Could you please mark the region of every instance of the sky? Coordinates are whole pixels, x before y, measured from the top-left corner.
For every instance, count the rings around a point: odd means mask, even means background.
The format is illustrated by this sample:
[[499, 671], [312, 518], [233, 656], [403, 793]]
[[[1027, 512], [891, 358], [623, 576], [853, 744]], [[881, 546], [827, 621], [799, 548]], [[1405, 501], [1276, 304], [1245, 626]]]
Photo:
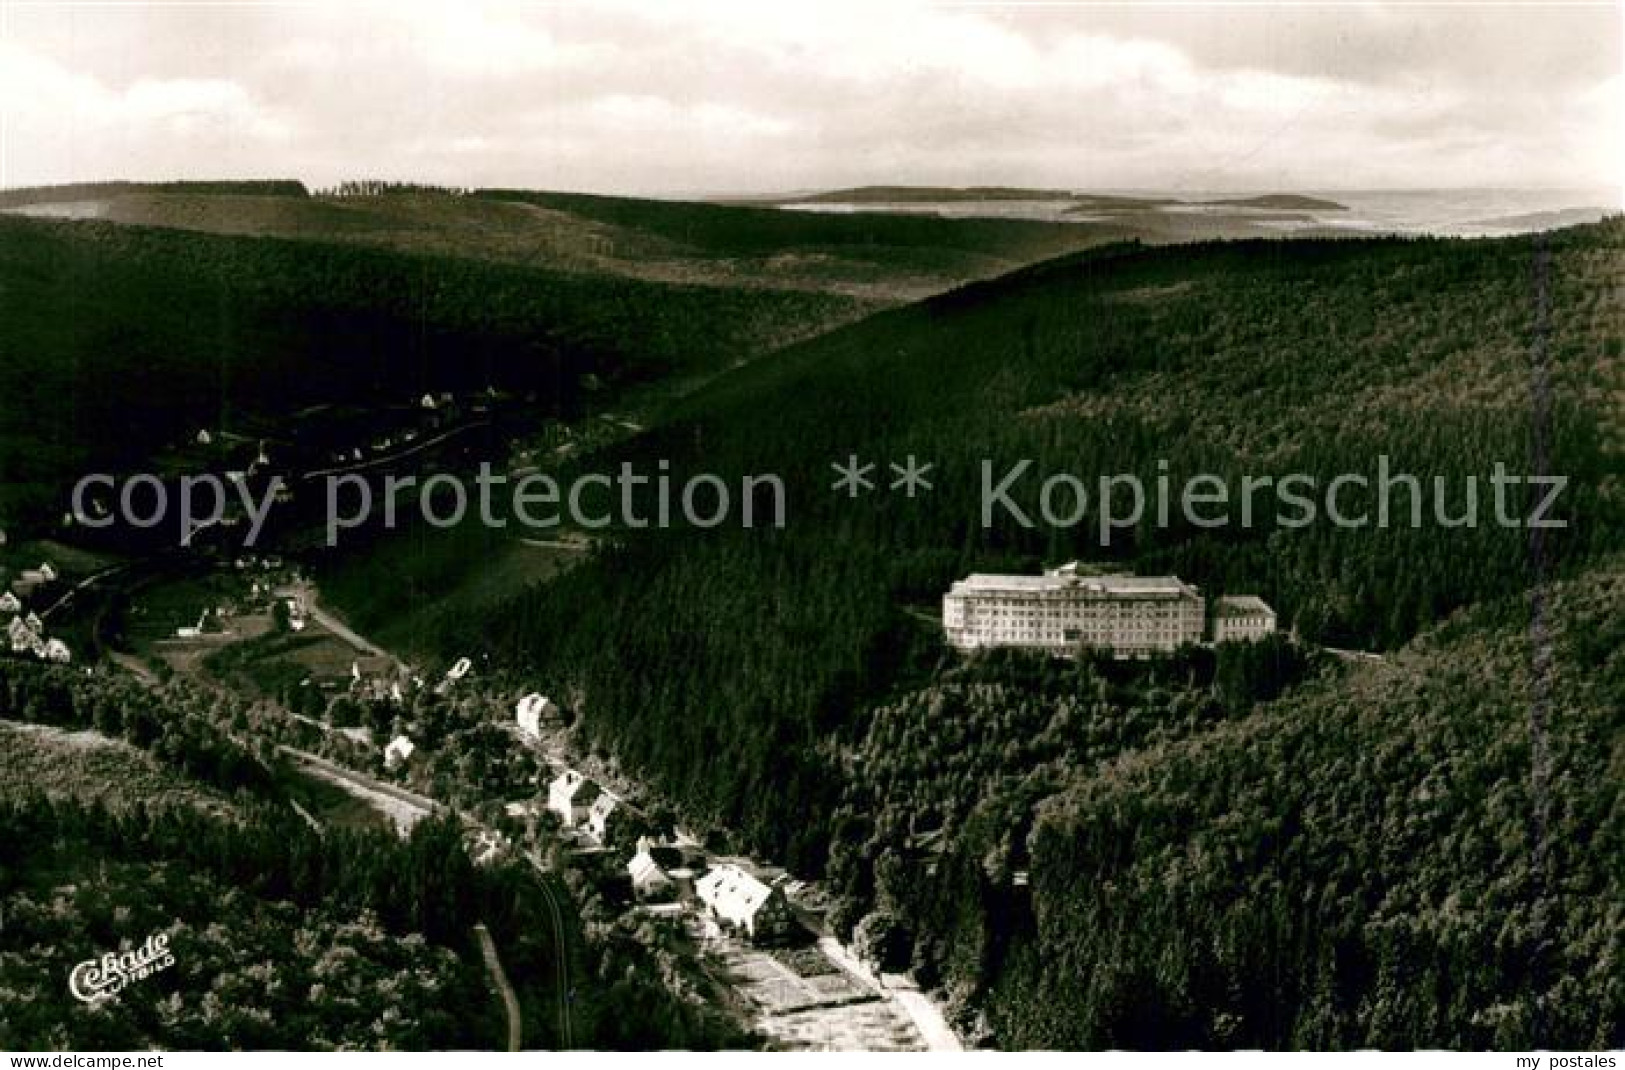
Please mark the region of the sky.
[[1234, 190], [1579, 187], [1619, 191], [1625, 172], [1621, 5], [1152, 5], [1039, 3], [967, 4], [608, 1], [521, 4], [0, 3], [0, 187], [104, 179], [296, 177], [317, 188], [349, 177], [647, 194], [748, 194], [876, 184], [1004, 184], [1086, 189]]

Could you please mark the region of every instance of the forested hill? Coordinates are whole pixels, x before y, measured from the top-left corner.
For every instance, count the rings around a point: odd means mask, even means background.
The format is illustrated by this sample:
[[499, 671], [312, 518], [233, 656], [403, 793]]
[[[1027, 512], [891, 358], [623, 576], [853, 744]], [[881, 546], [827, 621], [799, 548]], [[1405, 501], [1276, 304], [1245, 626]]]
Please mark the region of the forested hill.
[[[461, 190], [392, 182], [349, 181], [313, 194], [293, 182], [105, 183], [0, 191], [0, 211], [232, 235], [304, 239], [486, 261], [579, 274], [740, 288], [841, 293], [877, 305], [919, 299], [971, 279], [995, 276], [1018, 266], [1131, 234], [1163, 231], [1135, 223], [841, 215], [704, 203], [522, 190]], [[1230, 220], [1230, 233], [1260, 233], [1244, 220]]]
[[1618, 1049], [1625, 1041], [1625, 988], [1617, 967], [1625, 956], [1625, 798], [1625, 567], [1617, 557], [1573, 580], [1532, 591], [1538, 620], [1520, 598], [1455, 617], [1384, 665], [1368, 665], [1280, 702], [1231, 727], [1137, 752], [1083, 775], [1067, 790], [1042, 804], [1027, 844], [1032, 858], [1031, 930], [1008, 953], [992, 1004], [1012, 1045]]
[[[582, 743], [611, 751], [701, 826], [720, 824], [801, 871], [825, 871], [840, 903], [832, 921], [887, 964], [945, 988], [963, 1028], [1010, 1046], [1608, 1047], [1621, 1043], [1620, 920], [1621, 575], [1619, 274], [1625, 221], [1502, 241], [1279, 242], [1097, 250], [876, 316], [723, 378], [629, 452], [642, 465], [667, 457], [674, 472], [781, 473], [791, 489], [786, 530], [623, 531], [618, 547], [490, 617], [445, 620], [448, 649], [478, 642], [527, 678], [580, 699]], [[1182, 575], [1208, 592], [1259, 592], [1306, 641], [1389, 651], [1388, 660], [1339, 669], [1280, 642], [1137, 668], [950, 655], [932, 618], [943, 588], [971, 569], [1027, 571], [1069, 557]], [[1005, 514], [980, 527], [978, 463], [1096, 476], [1216, 473], [1234, 490], [1243, 476], [1375, 474], [1379, 454], [1397, 471], [1447, 479], [1448, 516], [1462, 513], [1467, 476], [1478, 479], [1478, 526], [1441, 528], [1428, 505], [1421, 527], [1278, 526], [1270, 497], [1252, 528], [1143, 523], [1100, 544], [1092, 512], [1075, 530], [1027, 530]], [[1491, 511], [1490, 471], [1498, 460], [1515, 473], [1541, 468], [1570, 477], [1554, 531], [1501, 527]], [[854, 454], [880, 468], [911, 455], [936, 464], [929, 493], [835, 494], [831, 464]], [[1032, 481], [1013, 496], [1038, 513]]]
[[[973, 569], [1027, 569], [1074, 557], [1181, 575], [1213, 594], [1233, 589], [1261, 593], [1306, 640], [1389, 649], [1463, 604], [1517, 595], [1530, 584], [1529, 533], [1492, 522], [1488, 480], [1494, 461], [1526, 472], [1535, 419], [1550, 470], [1571, 476], [1557, 512], [1570, 528], [1546, 533], [1542, 551], [1555, 575], [1571, 571], [1622, 539], [1614, 446], [1603, 439], [1619, 387], [1618, 267], [1625, 226], [1618, 221], [1539, 237], [1479, 243], [1447, 240], [1223, 243], [1168, 249], [1118, 248], [1067, 258], [866, 320], [718, 381], [675, 422], [633, 446], [639, 460], [672, 459], [672, 472], [781, 473], [791, 489], [787, 530], [626, 532], [620, 549], [491, 615], [444, 622], [448, 651], [477, 637], [526, 677], [585, 695], [585, 732], [683, 805], [696, 823], [725, 823], [796, 866], [818, 868], [828, 845], [820, 816], [839, 802], [836, 756], [857, 737], [874, 702], [928, 677], [941, 654], [939, 629], [907, 612], [912, 605], [930, 614], [950, 580]], [[1478, 479], [1479, 526], [1410, 529], [1403, 491], [1394, 509], [1405, 527], [1276, 526], [1270, 497], [1251, 528], [1146, 521], [1100, 545], [1091, 513], [1077, 528], [1026, 530], [1000, 512], [990, 530], [979, 526], [979, 462], [990, 458], [1000, 471], [1031, 457], [1034, 473], [1073, 472], [1093, 490], [1096, 475], [1136, 472], [1153, 488], [1163, 460], [1171, 480], [1213, 472], [1235, 489], [1244, 475], [1374, 476], [1379, 454], [1397, 471], [1447, 478], [1449, 516], [1461, 514], [1468, 474]], [[885, 468], [911, 453], [934, 464], [933, 490], [913, 499], [882, 490], [854, 500], [831, 492], [832, 464], [854, 453]], [[1530, 364], [1541, 293], [1550, 306], [1540, 374]], [[1035, 480], [1013, 493], [1036, 513]]]
[[1261, 706], [1239, 701], [1282, 666], [1278, 652], [1241, 671], [1204, 678], [1199, 660], [1132, 672], [1107, 664], [1063, 668], [1017, 657], [967, 665], [878, 711], [855, 754], [832, 867], [846, 920], [892, 961], [949, 992], [964, 1027], [1010, 1048], [1503, 1048], [1616, 1049], [1625, 1041], [1623, 858], [1625, 849], [1625, 564], [1616, 556], [1569, 580], [1455, 615], [1385, 661], [1321, 668], [1308, 682]]
[[288, 414], [307, 406], [352, 401], [374, 406], [409, 402], [427, 390], [476, 391], [488, 386], [538, 393], [542, 409], [568, 410], [588, 373], [611, 384], [700, 377], [857, 315], [866, 306], [842, 295], [667, 284], [320, 242], [234, 237], [89, 222], [65, 222], [0, 215], [0, 481], [0, 522], [12, 525], [56, 502], [65, 485], [96, 466], [135, 464], [157, 447], [208, 427], [249, 434], [286, 431]]

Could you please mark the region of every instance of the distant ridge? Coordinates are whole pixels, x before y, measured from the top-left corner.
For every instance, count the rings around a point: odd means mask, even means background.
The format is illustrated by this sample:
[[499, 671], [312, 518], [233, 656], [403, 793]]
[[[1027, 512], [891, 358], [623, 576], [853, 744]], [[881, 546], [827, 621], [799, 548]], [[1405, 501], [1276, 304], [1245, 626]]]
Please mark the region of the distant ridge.
[[929, 204], [1016, 201], [1073, 201], [1067, 212], [1154, 210], [1171, 206], [1218, 207], [1287, 210], [1343, 211], [1347, 206], [1333, 201], [1299, 194], [1281, 193], [1244, 197], [1191, 200], [1162, 196], [1137, 196], [1085, 193], [1065, 189], [999, 186], [941, 187], [900, 185], [854, 187], [781, 198], [759, 199], [749, 203], [768, 203], [780, 205], [847, 204]]
[[1210, 200], [1198, 203], [1236, 207], [1338, 211], [1347, 210], [1345, 205], [1332, 201], [1308, 196], [1293, 194], [1271, 194], [1253, 197]]
[[1202, 208], [1246, 208], [1291, 211], [1347, 211], [1347, 206], [1333, 201], [1296, 194], [1273, 194], [1250, 197], [1203, 200], [1186, 200], [1175, 198], [1147, 198], [1107, 195], [1081, 194], [1075, 198], [1077, 203], [1065, 210], [1069, 214], [1109, 211], [1131, 211], [1154, 210], [1169, 207]]
[[1028, 200], [1071, 200], [1075, 195], [1071, 190], [998, 186], [948, 187], [919, 186], [863, 186], [829, 191], [781, 200], [775, 198], [773, 203], [784, 204], [813, 203], [926, 203]]
[[0, 190], [0, 209], [47, 203], [91, 199], [136, 193], [156, 193], [214, 195], [243, 195], [309, 197], [309, 190], [298, 180], [274, 180], [249, 180], [147, 182], [112, 181], [11, 188]]

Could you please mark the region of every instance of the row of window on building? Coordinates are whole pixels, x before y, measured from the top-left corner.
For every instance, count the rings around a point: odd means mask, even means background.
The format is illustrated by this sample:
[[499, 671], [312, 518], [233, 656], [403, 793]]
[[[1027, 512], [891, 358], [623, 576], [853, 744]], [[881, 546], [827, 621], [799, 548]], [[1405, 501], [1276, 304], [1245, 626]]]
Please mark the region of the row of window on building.
[[944, 629], [950, 645], [965, 651], [995, 647], [1020, 647], [1071, 655], [1084, 648], [1110, 651], [1123, 656], [1142, 656], [1170, 652], [1185, 644], [1255, 641], [1276, 631], [1275, 611], [1254, 595], [1227, 595], [1214, 601], [1210, 628], [1207, 601], [1197, 588], [1174, 576], [1088, 575], [1074, 563], [1047, 570], [1041, 576], [974, 574], [954, 584], [943, 598]]

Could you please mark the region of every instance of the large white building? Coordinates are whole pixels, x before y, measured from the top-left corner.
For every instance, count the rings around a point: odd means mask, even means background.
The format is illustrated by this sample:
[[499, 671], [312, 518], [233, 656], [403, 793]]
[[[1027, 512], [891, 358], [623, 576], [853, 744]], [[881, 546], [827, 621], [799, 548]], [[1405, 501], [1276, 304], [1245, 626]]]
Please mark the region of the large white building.
[[[1173, 576], [1155, 577], [1080, 574], [1075, 563], [1044, 571], [1040, 576], [975, 574], [955, 583], [943, 599], [943, 622], [948, 643], [964, 652], [995, 647], [1016, 647], [1069, 655], [1085, 648], [1110, 651], [1121, 656], [1137, 657], [1170, 652], [1183, 645], [1204, 641], [1207, 603], [1196, 587]], [[1269, 629], [1274, 627], [1273, 613], [1269, 614]]]

